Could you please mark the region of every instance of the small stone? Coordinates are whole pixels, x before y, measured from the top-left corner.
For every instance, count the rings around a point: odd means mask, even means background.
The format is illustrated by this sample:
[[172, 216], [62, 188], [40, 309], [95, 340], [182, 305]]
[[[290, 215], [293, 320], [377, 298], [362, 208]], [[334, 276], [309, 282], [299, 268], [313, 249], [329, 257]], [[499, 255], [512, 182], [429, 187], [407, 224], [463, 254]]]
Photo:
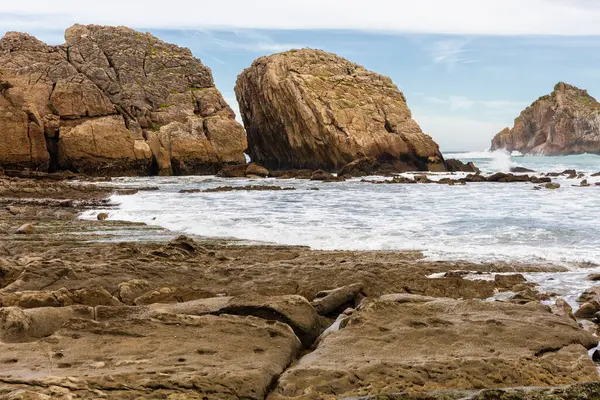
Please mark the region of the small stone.
[[587, 279], [591, 281], [600, 281], [600, 273], [595, 273], [597, 274], [591, 274], [587, 276]]
[[35, 233], [35, 229], [33, 225], [31, 224], [25, 224], [21, 226], [16, 230], [17, 235], [18, 234], [33, 234]]
[[97, 216], [97, 220], [102, 221], [106, 220], [106, 218], [107, 220], [109, 216], [108, 214], [103, 212], [104, 213], [99, 213]]
[[550, 189], [553, 190], [558, 189], [562, 186], [560, 184], [556, 183], [547, 183], [545, 186], [546, 189]]
[[581, 180], [580, 187], [587, 187], [592, 186], [588, 183], [587, 179], [584, 179], [582, 182]]

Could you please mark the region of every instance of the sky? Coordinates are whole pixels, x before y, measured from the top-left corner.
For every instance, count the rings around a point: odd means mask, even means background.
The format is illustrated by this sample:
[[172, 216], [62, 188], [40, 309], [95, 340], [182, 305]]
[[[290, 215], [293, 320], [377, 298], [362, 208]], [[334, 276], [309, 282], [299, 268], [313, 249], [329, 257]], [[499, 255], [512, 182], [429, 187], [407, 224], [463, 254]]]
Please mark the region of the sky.
[[405, 95], [414, 118], [439, 144], [443, 151], [481, 151], [489, 148], [491, 138], [504, 127], [510, 127], [521, 111], [539, 97], [550, 92], [557, 82], [563, 81], [588, 90], [592, 96], [600, 94], [600, 0], [391, 0], [305, 0], [298, 2], [279, 0], [221, 0], [217, 2], [182, 0], [159, 1], [151, 0], [104, 0], [101, 6], [88, 7], [80, 0], [30, 0], [26, 2], [0, 2], [0, 35], [7, 31], [25, 31], [50, 44], [62, 44], [64, 29], [75, 23], [113, 25], [125, 25], [141, 31], [149, 31], [162, 40], [190, 48], [213, 72], [216, 85], [237, 113], [237, 106], [233, 89], [237, 75], [258, 57], [295, 48], [317, 48], [338, 54], [371, 70], [391, 77]]

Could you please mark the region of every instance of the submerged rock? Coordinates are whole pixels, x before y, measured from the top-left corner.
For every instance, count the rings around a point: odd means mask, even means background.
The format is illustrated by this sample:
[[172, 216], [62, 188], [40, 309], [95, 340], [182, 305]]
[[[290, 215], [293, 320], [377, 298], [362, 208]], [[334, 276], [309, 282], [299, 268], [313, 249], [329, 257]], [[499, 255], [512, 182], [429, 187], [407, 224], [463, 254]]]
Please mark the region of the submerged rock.
[[221, 165], [229, 163], [245, 163], [243, 152], [246, 147], [245, 130], [235, 121], [233, 112], [215, 87], [211, 73], [188, 49], [165, 43], [153, 36], [122, 27], [87, 26], [75, 25], [65, 32], [66, 43], [60, 46], [50, 46], [25, 33], [8, 32], [0, 41], [0, 125], [4, 127], [0, 135], [0, 166], [5, 168], [45, 170], [63, 169], [99, 175], [126, 175], [215, 173]]
[[512, 129], [506, 128], [494, 137], [491, 147], [492, 151], [502, 149], [524, 153], [530, 153], [548, 155], [560, 155], [590, 153], [600, 154], [600, 104], [585, 91], [573, 86], [560, 82], [554, 88], [553, 93], [541, 97], [521, 113]]
[[429, 165], [443, 163], [443, 158], [437, 145], [432, 138], [422, 132], [418, 124], [413, 120], [404, 96], [389, 78], [367, 70], [363, 67], [338, 56], [319, 50], [304, 49], [294, 50], [257, 59], [251, 66], [239, 75], [235, 89], [248, 137], [249, 156], [258, 163], [270, 169], [321, 169], [329, 171], [336, 171], [358, 158], [366, 156], [394, 165], [399, 170], [427, 170]]

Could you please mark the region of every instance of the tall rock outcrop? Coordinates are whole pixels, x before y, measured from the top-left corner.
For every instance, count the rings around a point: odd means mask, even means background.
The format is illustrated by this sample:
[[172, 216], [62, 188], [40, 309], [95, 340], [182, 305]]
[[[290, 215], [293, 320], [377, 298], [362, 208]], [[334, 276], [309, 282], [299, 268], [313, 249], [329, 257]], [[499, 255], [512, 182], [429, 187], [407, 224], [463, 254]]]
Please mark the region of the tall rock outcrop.
[[77, 24], [66, 31], [64, 46], [49, 46], [27, 34], [9, 32], [0, 41], [0, 168], [65, 169], [92, 174], [125, 175], [214, 173], [224, 164], [245, 163], [246, 134], [214, 84], [211, 72], [187, 49], [162, 42], [150, 34], [143, 34], [124, 27], [83, 26]]
[[513, 129], [506, 128], [495, 136], [492, 141], [491, 150], [505, 149], [511, 151], [544, 155], [562, 155], [588, 153], [600, 154], [600, 104], [585, 91], [571, 85], [560, 82], [554, 88], [553, 93], [541, 97], [517, 116]]
[[303, 168], [337, 170], [346, 164], [364, 155], [395, 164], [400, 169], [426, 170], [429, 164], [441, 164], [443, 158], [436, 143], [422, 132], [418, 124], [413, 120], [404, 96], [389, 78], [367, 70], [363, 67], [338, 56], [319, 50], [303, 49], [294, 50], [257, 59], [251, 66], [239, 75], [235, 89], [248, 138], [250, 156], [254, 161], [271, 169]]

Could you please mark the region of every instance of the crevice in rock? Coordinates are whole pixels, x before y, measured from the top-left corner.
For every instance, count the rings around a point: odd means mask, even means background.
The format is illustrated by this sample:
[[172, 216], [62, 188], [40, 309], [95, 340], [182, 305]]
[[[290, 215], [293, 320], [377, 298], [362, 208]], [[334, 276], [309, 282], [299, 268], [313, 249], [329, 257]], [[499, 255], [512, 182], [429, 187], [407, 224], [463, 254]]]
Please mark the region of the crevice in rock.
[[384, 126], [385, 130], [389, 133], [395, 133], [389, 121], [386, 116]]
[[546, 354], [551, 353], [555, 353], [561, 350], [563, 348], [561, 347], [551, 347], [547, 348], [543, 348], [537, 351], [534, 355], [536, 357], [540, 357]]
[[57, 132], [55, 137], [50, 137], [45, 134], [45, 138], [46, 146], [50, 159], [48, 168], [48, 172], [52, 173], [58, 171], [59, 167], [58, 155], [59, 151], [59, 136], [58, 138], [59, 133]]
[[152, 155], [151, 164], [149, 170], [149, 175], [152, 176], [158, 176], [160, 171], [160, 168], [157, 160], [155, 155]]

